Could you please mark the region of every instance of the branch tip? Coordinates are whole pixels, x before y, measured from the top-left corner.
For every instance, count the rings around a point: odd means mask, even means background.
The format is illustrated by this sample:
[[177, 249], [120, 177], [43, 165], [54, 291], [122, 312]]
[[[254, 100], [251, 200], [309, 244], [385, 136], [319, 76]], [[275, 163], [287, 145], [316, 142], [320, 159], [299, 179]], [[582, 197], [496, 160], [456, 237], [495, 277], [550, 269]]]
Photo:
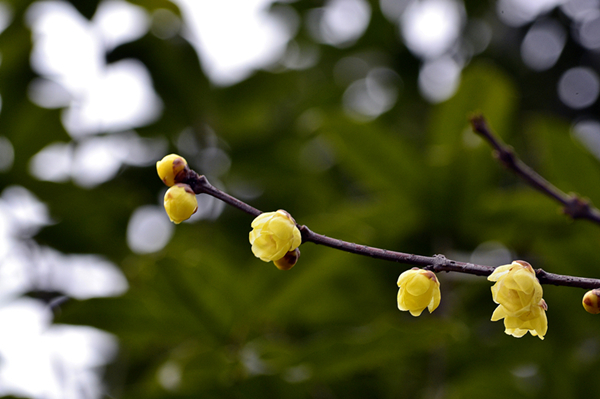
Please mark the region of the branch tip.
[[505, 166], [511, 170], [533, 188], [563, 205], [563, 213], [569, 216], [573, 219], [586, 219], [600, 225], [600, 211], [596, 208], [587, 200], [573, 194], [568, 195], [559, 189], [541, 176], [519, 159], [512, 147], [503, 143], [501, 139], [490, 130], [485, 119], [480, 113], [471, 117], [470, 120], [473, 130], [487, 141], [494, 150], [493, 155], [497, 159]]

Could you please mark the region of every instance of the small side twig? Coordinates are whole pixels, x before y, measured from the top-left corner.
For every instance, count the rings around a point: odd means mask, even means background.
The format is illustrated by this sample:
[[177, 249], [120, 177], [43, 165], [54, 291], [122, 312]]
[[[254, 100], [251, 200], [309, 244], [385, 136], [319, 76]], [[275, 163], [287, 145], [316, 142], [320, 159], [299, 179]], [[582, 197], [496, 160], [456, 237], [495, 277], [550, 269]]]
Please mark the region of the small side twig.
[[600, 225], [600, 211], [596, 208], [588, 201], [574, 194], [566, 194], [548, 181], [519, 159], [511, 147], [503, 143], [501, 139], [492, 132], [485, 119], [482, 115], [474, 115], [470, 120], [473, 130], [488, 142], [494, 149], [494, 155], [499, 160], [509, 169], [534, 188], [563, 205], [563, 212], [574, 219], [585, 219]]

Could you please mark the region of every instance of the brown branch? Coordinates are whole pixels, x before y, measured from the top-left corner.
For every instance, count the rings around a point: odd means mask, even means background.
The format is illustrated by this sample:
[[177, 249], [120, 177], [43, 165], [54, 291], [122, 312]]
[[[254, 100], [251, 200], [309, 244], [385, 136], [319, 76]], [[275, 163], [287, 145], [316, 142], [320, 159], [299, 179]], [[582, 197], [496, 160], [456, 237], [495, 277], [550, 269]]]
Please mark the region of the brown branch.
[[487, 141], [494, 149], [494, 156], [508, 168], [534, 188], [563, 205], [563, 212], [574, 219], [586, 219], [600, 225], [600, 211], [596, 208], [587, 200], [583, 199], [575, 194], [568, 195], [556, 187], [537, 173], [527, 165], [519, 159], [512, 148], [503, 143], [501, 139], [492, 132], [485, 119], [482, 115], [474, 115], [470, 120], [473, 130]]
[[[488, 276], [494, 271], [495, 267], [455, 261], [448, 259], [443, 255], [437, 255], [430, 257], [387, 250], [344, 241], [313, 232], [305, 225], [297, 225], [301, 233], [303, 243], [310, 242], [347, 252], [370, 257], [409, 265], [418, 266], [436, 272], [456, 272], [481, 276]], [[243, 211], [255, 217], [261, 214], [261, 211], [228, 194], [212, 186], [205, 177], [186, 167], [184, 175], [178, 177], [178, 182], [190, 185], [196, 194], [207, 194], [219, 199], [230, 205]], [[588, 289], [600, 288], [600, 280], [549, 273], [539, 268], [536, 272], [540, 283], [562, 286], [578, 287]]]
[[178, 176], [178, 181], [189, 185], [196, 194], [200, 194], [202, 193], [210, 195], [218, 199], [255, 217], [259, 216], [263, 212], [232, 196], [218, 189], [210, 184], [204, 175], [200, 175], [186, 166], [183, 172], [185, 176]]

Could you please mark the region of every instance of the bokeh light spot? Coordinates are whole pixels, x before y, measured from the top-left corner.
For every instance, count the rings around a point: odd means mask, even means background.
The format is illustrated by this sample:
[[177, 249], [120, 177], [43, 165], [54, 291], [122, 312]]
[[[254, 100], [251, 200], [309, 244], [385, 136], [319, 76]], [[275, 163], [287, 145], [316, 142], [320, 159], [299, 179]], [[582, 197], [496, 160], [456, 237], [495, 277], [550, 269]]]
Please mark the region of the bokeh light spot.
[[348, 87], [344, 93], [343, 98], [344, 109], [348, 115], [359, 121], [366, 121], [374, 119], [383, 113], [389, 111], [396, 103], [399, 91], [398, 87], [401, 83], [401, 79], [393, 70], [386, 68], [373, 68], [364, 79], [357, 80]]
[[13, 11], [12, 7], [8, 3], [4, 1], [0, 1], [0, 34], [9, 26], [12, 21], [13, 17]]
[[92, 82], [89, 83], [87, 96], [81, 98], [71, 107], [63, 112], [63, 123], [72, 136], [77, 137], [102, 131], [116, 131], [129, 129], [151, 123], [159, 118], [162, 110], [162, 102], [153, 89], [150, 75], [146, 67], [141, 62], [131, 59], [127, 59], [106, 66], [104, 73]]
[[148, 30], [150, 22], [148, 13], [141, 7], [137, 6], [125, 1], [102, 1], [99, 5], [94, 15], [92, 22], [94, 27], [98, 29], [103, 39], [103, 43], [106, 50], [110, 50], [121, 44], [135, 40], [145, 35]]
[[576, 67], [568, 70], [562, 75], [558, 83], [558, 94], [561, 101], [570, 108], [577, 109], [585, 108], [591, 105], [597, 100], [600, 90], [600, 80], [597, 74], [591, 69], [584, 67]]
[[40, 107], [52, 109], [65, 107], [69, 105], [73, 99], [72, 96], [64, 86], [52, 80], [43, 78], [35, 78], [29, 83], [27, 92], [29, 100]]
[[352, 44], [363, 35], [368, 25], [371, 15], [371, 9], [367, 2], [363, 0], [329, 0], [323, 8], [315, 9], [308, 15], [308, 24], [309, 30], [316, 40], [326, 44], [342, 47], [346, 47]]
[[47, 206], [38, 199], [35, 195], [25, 188], [21, 186], [13, 185], [5, 188], [0, 197], [0, 205], [4, 210], [9, 219], [3, 222], [10, 226], [11, 234], [21, 236], [32, 237], [43, 226], [50, 224], [51, 220]]
[[579, 122], [574, 125], [571, 131], [572, 135], [579, 141], [585, 145], [590, 152], [596, 156], [596, 158], [600, 159], [600, 122], [596, 120], [584, 120]]
[[39, 247], [36, 262], [39, 276], [33, 288], [49, 291], [59, 291], [71, 297], [82, 300], [98, 297], [112, 297], [121, 295], [128, 290], [128, 283], [122, 272], [116, 265], [100, 256], [96, 255], [64, 254], [49, 247]]
[[446, 100], [452, 96], [458, 88], [460, 81], [460, 77], [462, 69], [451, 57], [441, 57], [441, 58], [425, 63], [421, 68], [418, 81], [420, 93], [425, 99], [432, 103], [438, 103]]
[[[54, 108], [70, 105], [62, 114], [63, 124], [73, 138], [106, 131], [119, 131], [149, 124], [159, 118], [162, 110], [162, 103], [153, 89], [151, 77], [144, 64], [134, 59], [127, 59], [106, 65], [103, 53], [110, 47], [138, 37], [147, 30], [144, 14], [135, 6], [119, 2], [102, 3], [97, 16], [98, 20], [88, 21], [68, 2], [36, 2], [29, 7], [26, 14], [26, 20], [32, 31], [33, 45], [30, 62], [36, 72], [47, 79], [54, 81], [55, 85], [42, 81], [36, 81], [29, 89], [30, 100], [41, 106]], [[64, 90], [57, 89], [56, 85], [62, 86]]]
[[537, 71], [542, 71], [551, 68], [557, 61], [562, 51], [566, 41], [566, 33], [560, 24], [552, 20], [533, 24], [525, 36], [521, 46], [521, 55], [524, 63], [530, 68]]
[[121, 160], [126, 153], [127, 149], [117, 145], [108, 138], [102, 137], [93, 137], [80, 142], [75, 151], [73, 156], [72, 173], [73, 180], [82, 187], [91, 188], [111, 179], [115, 176], [121, 166]]
[[158, 206], [146, 205], [138, 208], [134, 211], [129, 221], [127, 228], [127, 242], [129, 247], [134, 253], [143, 254], [151, 253], [159, 251], [167, 245], [175, 231], [173, 225], [169, 220], [164, 210]]
[[586, 19], [600, 11], [600, 3], [596, 0], [571, 0], [567, 1], [564, 1], [560, 7], [563, 12], [568, 16], [574, 20], [577, 21], [585, 20]]
[[152, 15], [152, 21], [150, 30], [152, 34], [161, 39], [169, 39], [174, 37], [180, 32], [182, 23], [179, 17], [169, 10], [163, 9], [157, 9]]
[[540, 15], [549, 11], [565, 2], [565, 0], [499, 0], [496, 4], [496, 8], [497, 14], [502, 21], [506, 24], [513, 27], [518, 27], [532, 21]]
[[0, 324], [11, 327], [0, 329], [0, 356], [2, 360], [2, 367], [0, 371], [0, 395], [36, 398], [102, 398], [104, 389], [99, 370], [113, 359], [117, 352], [118, 347], [116, 338], [110, 334], [91, 327], [52, 324], [52, 315], [47, 305], [40, 301], [29, 298], [20, 298], [0, 308]]
[[166, 149], [166, 143], [161, 139], [140, 138], [134, 131], [100, 136], [87, 137], [77, 142], [65, 143], [51, 143], [45, 147], [32, 157], [29, 163], [29, 170], [32, 175], [41, 181], [65, 182], [72, 178], [80, 187], [92, 188], [114, 177], [122, 165], [148, 166], [156, 161]]
[[600, 49], [600, 10], [596, 10], [596, 12], [592, 13], [590, 17], [584, 20], [579, 27], [578, 32], [578, 38], [580, 43], [584, 46], [591, 50], [596, 50]]
[[72, 146], [66, 143], [57, 143], [49, 144], [32, 157], [29, 164], [30, 173], [39, 180], [44, 181], [61, 182], [65, 182], [69, 180], [71, 175], [72, 157]]
[[469, 261], [476, 264], [489, 265], [495, 265], [497, 266], [511, 263], [513, 258], [510, 250], [505, 247], [502, 243], [495, 241], [487, 241], [479, 245], [472, 253]]
[[379, 5], [382, 12], [387, 19], [391, 22], [395, 23], [398, 21], [405, 9], [412, 0], [379, 0]]
[[180, 364], [173, 361], [166, 361], [157, 371], [157, 375], [156, 375], [158, 382], [165, 390], [172, 391], [176, 390], [180, 386], [182, 377], [182, 372]]
[[184, 35], [195, 48], [199, 56], [203, 70], [213, 83], [224, 86], [232, 85], [247, 78], [255, 70], [273, 64], [283, 56], [290, 35], [287, 27], [283, 25], [282, 21], [270, 15], [268, 10], [273, 0], [246, 0], [242, 1], [232, 0], [206, 1], [188, 0], [176, 0], [183, 12], [185, 24]]
[[425, 0], [421, 1], [415, 1], [410, 4], [402, 15], [401, 20], [401, 33], [407, 47], [417, 56], [425, 58], [435, 58], [441, 56], [453, 46], [459, 37], [465, 17], [464, 5], [452, 0]]
[[14, 160], [14, 149], [9, 139], [3, 136], [0, 136], [0, 172], [5, 172], [9, 171], [12, 167]]

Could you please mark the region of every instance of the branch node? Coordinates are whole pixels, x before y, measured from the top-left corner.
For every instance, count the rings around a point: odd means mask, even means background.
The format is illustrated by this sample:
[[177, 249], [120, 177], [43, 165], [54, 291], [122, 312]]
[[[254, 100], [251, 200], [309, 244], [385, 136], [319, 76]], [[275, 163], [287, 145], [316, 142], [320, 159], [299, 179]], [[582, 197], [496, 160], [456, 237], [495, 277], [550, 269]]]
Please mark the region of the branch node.
[[494, 151], [493, 156], [501, 162], [507, 167], [511, 169], [515, 168], [516, 161], [516, 157], [513, 149], [509, 146], [501, 147]]
[[433, 256], [432, 268], [434, 272], [439, 273], [437, 272], [443, 271], [443, 269], [447, 262], [447, 258], [442, 254], [437, 254]]
[[563, 209], [563, 213], [569, 216], [574, 219], [585, 218], [589, 215], [591, 210], [591, 206], [589, 201], [581, 198], [575, 194], [570, 194], [569, 199], [567, 203]]
[[312, 232], [306, 225], [302, 225], [298, 227], [298, 228], [301, 234], [302, 242], [303, 243], [307, 242], [309, 236]]

